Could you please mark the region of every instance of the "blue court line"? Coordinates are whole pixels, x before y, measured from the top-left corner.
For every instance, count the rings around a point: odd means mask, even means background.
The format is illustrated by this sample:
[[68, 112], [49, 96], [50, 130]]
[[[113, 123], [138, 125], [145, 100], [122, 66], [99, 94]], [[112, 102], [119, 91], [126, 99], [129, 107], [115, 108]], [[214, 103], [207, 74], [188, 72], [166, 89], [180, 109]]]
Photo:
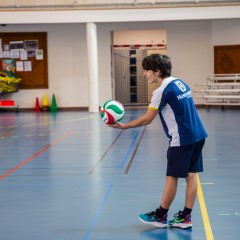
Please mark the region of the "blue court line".
[[146, 126], [144, 126], [141, 136], [139, 139], [139, 140], [130, 159], [127, 166], [125, 170], [125, 174], [129, 174], [128, 173], [133, 162], [134, 157], [138, 150], [138, 148], [141, 142], [146, 129]]
[[123, 159], [121, 165], [121, 167], [124, 167], [125, 164], [129, 158], [129, 156], [136, 141], [138, 136], [141, 129], [142, 128], [140, 128], [134, 138], [127, 152], [127, 153]]
[[102, 212], [104, 206], [109, 196], [112, 189], [113, 185], [110, 185], [108, 190], [98, 210], [96, 213], [96, 214], [93, 220], [87, 233], [84, 238], [84, 240], [88, 240], [91, 233], [99, 217], [101, 212]]

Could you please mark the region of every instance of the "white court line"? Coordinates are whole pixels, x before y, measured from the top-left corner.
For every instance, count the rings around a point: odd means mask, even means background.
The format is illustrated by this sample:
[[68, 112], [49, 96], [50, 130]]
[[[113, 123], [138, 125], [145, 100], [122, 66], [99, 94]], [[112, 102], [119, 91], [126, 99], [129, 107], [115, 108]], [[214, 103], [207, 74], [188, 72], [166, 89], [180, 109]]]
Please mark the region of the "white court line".
[[93, 116], [90, 116], [81, 118], [76, 119], [72, 119], [63, 121], [54, 121], [48, 122], [38, 123], [26, 124], [20, 125], [6, 126], [2, 126], [0, 127], [1, 129], [4, 128], [14, 128], [19, 127], [34, 126], [46, 125], [51, 124], [59, 124], [71, 122], [74, 122], [88, 119], [93, 118]]

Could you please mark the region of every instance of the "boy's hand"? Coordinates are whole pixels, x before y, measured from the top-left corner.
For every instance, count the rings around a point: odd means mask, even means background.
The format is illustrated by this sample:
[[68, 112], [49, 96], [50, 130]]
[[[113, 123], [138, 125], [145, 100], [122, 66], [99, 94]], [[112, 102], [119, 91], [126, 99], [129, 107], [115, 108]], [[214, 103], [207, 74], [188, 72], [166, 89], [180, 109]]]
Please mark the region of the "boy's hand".
[[125, 125], [126, 127], [126, 124], [123, 124], [119, 122], [116, 122], [112, 124], [105, 124], [108, 126], [113, 128], [122, 129], [126, 129]]

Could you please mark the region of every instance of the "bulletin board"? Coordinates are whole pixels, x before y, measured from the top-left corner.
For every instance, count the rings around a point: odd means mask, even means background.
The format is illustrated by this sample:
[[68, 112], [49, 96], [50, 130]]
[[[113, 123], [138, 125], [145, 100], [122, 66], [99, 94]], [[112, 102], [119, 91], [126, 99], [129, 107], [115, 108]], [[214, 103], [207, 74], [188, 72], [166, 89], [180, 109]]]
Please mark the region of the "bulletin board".
[[15, 75], [22, 79], [19, 85], [19, 89], [43, 89], [48, 88], [48, 64], [47, 41], [47, 32], [17, 32], [15, 33], [0, 33], [0, 70], [3, 70], [5, 64], [9, 62], [15, 65]]

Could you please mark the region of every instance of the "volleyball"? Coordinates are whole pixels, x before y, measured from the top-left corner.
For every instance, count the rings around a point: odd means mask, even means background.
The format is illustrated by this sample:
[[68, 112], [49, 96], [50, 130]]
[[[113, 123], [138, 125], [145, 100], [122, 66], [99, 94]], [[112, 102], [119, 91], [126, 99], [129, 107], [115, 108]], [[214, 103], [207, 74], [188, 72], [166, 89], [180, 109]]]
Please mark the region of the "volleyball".
[[119, 102], [115, 100], [107, 100], [101, 107], [100, 112], [100, 116], [103, 121], [107, 124], [112, 124], [115, 122], [119, 122], [123, 119], [125, 111], [123, 105]]

